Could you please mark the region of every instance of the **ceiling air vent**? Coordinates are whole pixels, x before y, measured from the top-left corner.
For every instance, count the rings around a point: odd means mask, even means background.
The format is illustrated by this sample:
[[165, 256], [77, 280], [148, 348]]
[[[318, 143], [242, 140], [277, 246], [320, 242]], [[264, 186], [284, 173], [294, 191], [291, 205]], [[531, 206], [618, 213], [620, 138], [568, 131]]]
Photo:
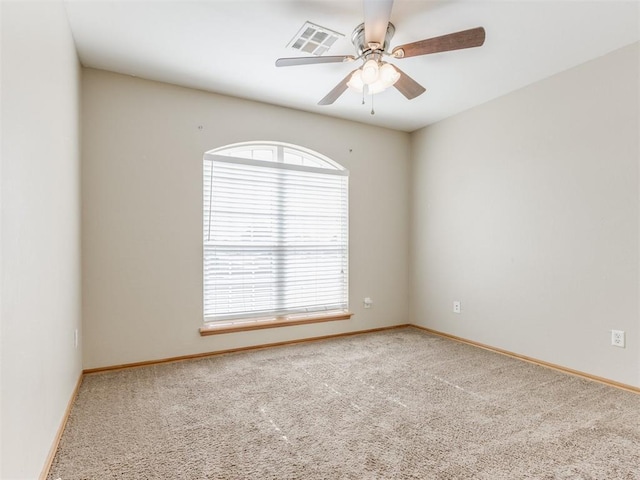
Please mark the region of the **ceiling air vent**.
[[312, 54], [318, 56], [326, 53], [333, 44], [344, 35], [326, 28], [314, 24], [310, 22], [306, 22], [290, 42], [287, 46], [297, 50]]

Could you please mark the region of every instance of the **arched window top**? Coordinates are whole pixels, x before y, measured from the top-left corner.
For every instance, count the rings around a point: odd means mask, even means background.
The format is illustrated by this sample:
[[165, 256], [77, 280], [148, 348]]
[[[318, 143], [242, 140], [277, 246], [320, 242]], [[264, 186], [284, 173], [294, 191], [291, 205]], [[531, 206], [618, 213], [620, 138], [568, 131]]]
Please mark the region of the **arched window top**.
[[256, 160], [280, 163], [299, 166], [341, 171], [346, 173], [346, 169], [336, 162], [317, 152], [295, 145], [280, 142], [266, 141], [256, 141], [232, 144], [206, 152], [207, 154], [211, 154]]

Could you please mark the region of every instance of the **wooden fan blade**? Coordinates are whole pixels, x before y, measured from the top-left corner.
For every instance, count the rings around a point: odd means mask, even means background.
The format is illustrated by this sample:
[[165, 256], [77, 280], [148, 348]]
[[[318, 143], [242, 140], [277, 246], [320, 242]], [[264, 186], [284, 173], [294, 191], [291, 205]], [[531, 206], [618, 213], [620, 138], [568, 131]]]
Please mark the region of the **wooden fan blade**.
[[384, 44], [393, 4], [393, 0], [364, 0], [364, 21], [365, 43], [377, 43], [381, 46]]
[[398, 58], [403, 58], [467, 48], [476, 47], [483, 45], [485, 38], [485, 31], [483, 27], [476, 28], [449, 34], [399, 46], [394, 48], [391, 55]]
[[393, 86], [408, 99], [410, 100], [420, 95], [426, 91], [426, 89], [401, 70], [396, 66], [394, 64], [394, 67], [401, 75], [398, 81]]
[[322, 99], [318, 103], [318, 105], [331, 105], [347, 90], [348, 86], [347, 84], [353, 74], [356, 70], [353, 70], [339, 83]]
[[278, 67], [295, 66], [313, 64], [336, 63], [349, 62], [355, 60], [355, 57], [351, 55], [345, 55], [343, 56], [327, 56], [307, 57], [303, 57], [281, 58], [277, 59], [275, 65]]

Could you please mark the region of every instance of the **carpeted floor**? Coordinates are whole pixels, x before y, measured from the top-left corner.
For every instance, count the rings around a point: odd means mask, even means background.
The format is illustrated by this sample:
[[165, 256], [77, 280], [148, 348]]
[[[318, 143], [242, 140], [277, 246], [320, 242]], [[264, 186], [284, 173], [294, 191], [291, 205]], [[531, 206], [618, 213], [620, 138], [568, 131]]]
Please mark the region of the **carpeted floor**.
[[52, 480], [95, 479], [365, 479], [640, 479], [640, 396], [432, 335], [413, 328], [406, 328], [297, 345], [85, 376], [48, 478]]

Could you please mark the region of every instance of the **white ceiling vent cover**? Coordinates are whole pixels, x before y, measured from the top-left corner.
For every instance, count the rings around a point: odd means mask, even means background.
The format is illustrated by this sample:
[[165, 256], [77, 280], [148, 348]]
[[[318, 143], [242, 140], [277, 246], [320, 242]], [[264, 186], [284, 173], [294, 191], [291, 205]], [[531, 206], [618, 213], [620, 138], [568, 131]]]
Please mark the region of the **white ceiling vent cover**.
[[289, 43], [287, 46], [299, 51], [310, 53], [317, 56], [321, 55], [327, 52], [332, 45], [339, 39], [344, 37], [344, 35], [326, 28], [319, 26], [307, 21]]

